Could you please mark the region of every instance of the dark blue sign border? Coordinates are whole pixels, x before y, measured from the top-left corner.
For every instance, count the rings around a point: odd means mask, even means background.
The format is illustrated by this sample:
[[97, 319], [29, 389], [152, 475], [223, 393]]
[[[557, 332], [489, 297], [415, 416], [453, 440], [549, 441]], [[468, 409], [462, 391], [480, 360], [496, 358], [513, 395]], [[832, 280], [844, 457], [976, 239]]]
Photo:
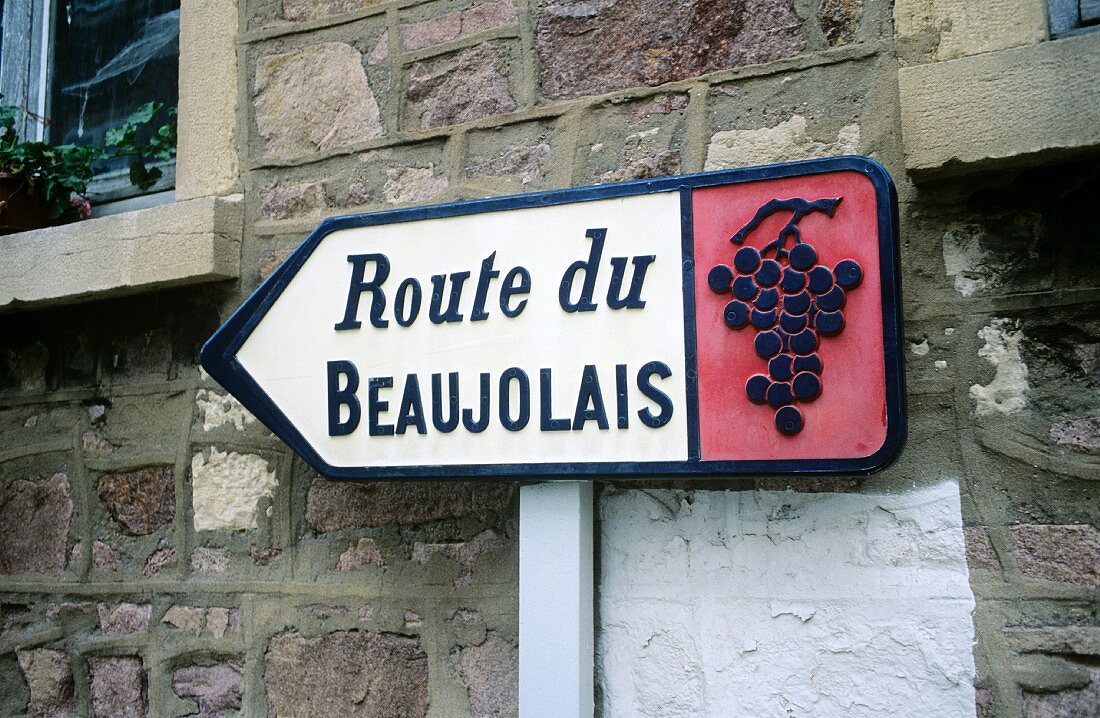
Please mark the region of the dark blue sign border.
[[[898, 457], [907, 433], [903, 366], [901, 301], [896, 188], [883, 166], [868, 158], [849, 156], [621, 183], [547, 191], [325, 219], [205, 344], [200, 354], [203, 368], [262, 422], [323, 476], [339, 480], [378, 479], [564, 478], [612, 476], [691, 475], [705, 477], [793, 474], [868, 474], [885, 468]], [[237, 360], [236, 353], [326, 235], [345, 229], [579, 202], [671, 191], [681, 192], [687, 403], [688, 419], [688, 459], [683, 461], [535, 463], [369, 467], [334, 467], [324, 461]], [[694, 283], [691, 189], [847, 170], [867, 175], [876, 192], [883, 318], [887, 416], [887, 435], [883, 446], [871, 456], [851, 459], [701, 461], [699, 457], [698, 390], [696, 369]]]

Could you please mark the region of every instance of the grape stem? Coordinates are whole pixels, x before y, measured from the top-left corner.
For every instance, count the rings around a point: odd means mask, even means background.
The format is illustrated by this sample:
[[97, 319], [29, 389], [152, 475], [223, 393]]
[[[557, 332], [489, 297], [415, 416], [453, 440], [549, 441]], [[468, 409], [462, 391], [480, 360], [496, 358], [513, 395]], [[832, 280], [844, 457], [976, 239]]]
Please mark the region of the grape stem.
[[842, 196], [811, 201], [802, 198], [780, 199], [772, 199], [760, 207], [753, 218], [730, 238], [731, 243], [739, 245], [744, 242], [748, 234], [757, 228], [763, 220], [780, 211], [792, 211], [792, 217], [780, 230], [776, 240], [766, 245], [761, 251], [761, 256], [766, 256], [768, 251], [774, 249], [776, 260], [788, 254], [785, 246], [788, 238], [793, 238], [796, 245], [802, 242], [797, 224], [803, 217], [816, 211], [824, 212], [830, 217], [834, 216], [837, 207], [842, 200]]

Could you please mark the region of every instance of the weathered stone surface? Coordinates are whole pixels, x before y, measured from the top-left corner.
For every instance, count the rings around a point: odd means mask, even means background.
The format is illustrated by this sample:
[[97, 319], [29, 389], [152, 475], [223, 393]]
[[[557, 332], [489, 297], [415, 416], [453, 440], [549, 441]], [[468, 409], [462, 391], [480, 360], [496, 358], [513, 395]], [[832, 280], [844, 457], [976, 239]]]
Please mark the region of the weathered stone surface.
[[1041, 0], [985, 0], [979, 7], [964, 0], [900, 0], [894, 4], [895, 29], [900, 55], [912, 62], [931, 60], [947, 60], [1025, 45], [1040, 43], [1047, 39], [1046, 3]]
[[968, 391], [975, 402], [975, 412], [978, 417], [1019, 412], [1027, 405], [1028, 369], [1022, 358], [1020, 349], [1024, 334], [1019, 328], [1019, 323], [1009, 319], [997, 318], [979, 331], [978, 336], [984, 343], [977, 353], [995, 368], [995, 375], [987, 385], [973, 384]]
[[401, 26], [402, 39], [405, 51], [414, 50], [445, 42], [480, 31], [513, 24], [518, 20], [514, 3], [510, 0], [501, 0], [497, 2], [488, 2], [460, 11], [421, 21], [406, 23]]
[[148, 467], [138, 471], [118, 474], [106, 474], [100, 477], [97, 487], [97, 494], [112, 516], [121, 526], [124, 533], [134, 536], [148, 535], [171, 523], [175, 514], [175, 490], [172, 470], [167, 467]]
[[1077, 690], [1070, 690], [1053, 693], [1025, 693], [1026, 718], [1080, 718], [1100, 716], [1100, 671], [1093, 670], [1089, 672], [1093, 681], [1084, 688]]
[[642, 158], [629, 163], [620, 169], [605, 173], [599, 177], [601, 182], [616, 182], [673, 175], [681, 173], [681, 159], [679, 151], [673, 150], [667, 150], [650, 157]]
[[91, 673], [91, 695], [94, 718], [143, 718], [147, 715], [146, 678], [141, 658], [133, 656], [121, 657], [95, 657], [88, 659]]
[[987, 528], [982, 526], [963, 527], [966, 548], [967, 562], [971, 570], [984, 570], [989, 571], [1000, 570], [1001, 565], [990, 539]]
[[496, 634], [490, 634], [481, 645], [463, 647], [459, 656], [459, 673], [468, 690], [469, 705], [471, 718], [510, 718], [518, 715], [518, 648]]
[[356, 484], [315, 479], [308, 490], [306, 519], [313, 529], [324, 532], [359, 526], [381, 526], [391, 524], [416, 524], [448, 518], [456, 518], [469, 515], [483, 516], [505, 510], [510, 504], [514, 489], [512, 485], [500, 483], [422, 483], [382, 482], [367, 484]]
[[504, 58], [499, 48], [491, 43], [484, 43], [473, 48], [440, 58], [415, 63], [409, 73], [408, 98], [420, 129], [428, 129], [462, 123], [493, 115], [513, 111], [517, 106], [509, 86]]
[[284, 185], [278, 184], [263, 188], [260, 193], [260, 214], [263, 219], [280, 220], [306, 216], [318, 216], [328, 205], [323, 184], [318, 182], [302, 182]]
[[163, 567], [173, 562], [177, 553], [174, 548], [163, 548], [155, 551], [150, 555], [142, 571], [142, 575], [147, 578], [158, 576]]
[[91, 452], [102, 453], [110, 452], [114, 447], [110, 442], [104, 439], [96, 431], [89, 431], [82, 434], [81, 441], [84, 449]]
[[543, 166], [551, 152], [551, 146], [544, 141], [534, 145], [510, 147], [500, 154], [475, 163], [468, 167], [465, 171], [466, 177], [518, 175], [523, 184], [527, 184], [539, 177], [543, 170]]
[[70, 657], [63, 651], [43, 648], [16, 652], [18, 662], [30, 692], [30, 699], [27, 709], [28, 714], [36, 718], [66, 718], [76, 715], [73, 678]]
[[240, 665], [230, 663], [221, 663], [210, 666], [191, 666], [174, 669], [172, 673], [172, 688], [178, 697], [195, 700], [199, 712], [189, 714], [197, 718], [219, 718], [241, 708], [242, 674]]
[[199, 389], [196, 393], [196, 403], [204, 432], [208, 432], [231, 423], [235, 429], [240, 431], [250, 424], [255, 423], [256, 419], [254, 415], [242, 406], [239, 401], [229, 394], [221, 394], [213, 390]]
[[279, 560], [282, 556], [283, 550], [269, 547], [260, 548], [262, 547], [251, 546], [250, 549], [250, 555], [254, 563], [259, 566], [268, 566], [271, 562]]
[[1021, 572], [1031, 578], [1064, 582], [1092, 588], [1100, 587], [1100, 530], [1090, 525], [1020, 525], [1012, 528], [1013, 550]]
[[834, 141], [819, 141], [809, 134], [809, 122], [805, 116], [796, 113], [788, 120], [780, 123], [774, 127], [749, 130], [730, 130], [718, 132], [713, 135], [707, 149], [707, 155], [704, 168], [708, 170], [757, 165], [827, 156], [858, 153], [860, 138], [859, 126], [855, 124], [843, 126]]
[[73, 502], [70, 484], [66, 474], [59, 473], [40, 483], [24, 480], [17, 480], [0, 489], [0, 574], [33, 573], [60, 574], [64, 568], [67, 551], [67, 537], [73, 513]]
[[99, 570], [114, 570], [120, 568], [122, 564], [123, 557], [122, 553], [116, 550], [104, 542], [96, 540], [92, 545], [92, 567]]
[[267, 151], [274, 156], [288, 158], [348, 145], [378, 137], [383, 134], [378, 105], [365, 73], [360, 53], [349, 44], [331, 42], [313, 45], [289, 53], [269, 55], [259, 60], [254, 81], [255, 122], [260, 135], [265, 139]]
[[229, 567], [230, 555], [228, 549], [221, 548], [199, 547], [192, 552], [191, 559], [191, 568], [198, 573], [223, 573]]
[[272, 638], [264, 657], [264, 677], [270, 714], [274, 718], [289, 716], [300, 718], [339, 716], [369, 716], [373, 718], [410, 718], [427, 716], [428, 707], [428, 660], [418, 640], [394, 635], [354, 631], [340, 631], [308, 639], [294, 631]]
[[190, 633], [196, 636], [201, 634], [205, 625], [206, 617], [206, 609], [197, 607], [177, 605], [169, 608], [162, 619], [163, 623], [173, 628]]
[[818, 11], [818, 17], [823, 32], [830, 46], [837, 46], [851, 43], [857, 39], [859, 28], [859, 22], [862, 12], [863, 0], [823, 0]]
[[195, 531], [225, 530], [245, 530], [257, 527], [260, 499], [272, 497], [277, 486], [276, 473], [264, 458], [255, 454], [240, 454], [236, 452], [221, 452], [211, 446], [208, 459], [201, 453], [194, 454], [191, 465], [193, 498], [194, 525]]
[[800, 22], [789, 0], [735, 0], [726, 3], [709, 0], [620, 0], [616, 2], [547, 2], [537, 11], [536, 48], [541, 65], [540, 82], [543, 95], [555, 99], [597, 94], [640, 85], [654, 86], [723, 69], [766, 62], [795, 55], [805, 47]]
[[986, 688], [980, 688], [975, 691], [975, 702], [976, 718], [995, 718], [994, 710], [995, 704], [992, 691]]
[[1060, 445], [1065, 445], [1077, 447], [1090, 451], [1100, 451], [1100, 419], [1090, 418], [1085, 418], [1053, 423], [1049, 432], [1051, 440]]
[[425, 202], [441, 195], [449, 187], [449, 182], [446, 176], [436, 174], [434, 167], [411, 167], [387, 168], [387, 180], [383, 188], [383, 197], [387, 204], [405, 204]]
[[210, 607], [206, 613], [206, 626], [213, 636], [219, 639], [223, 637], [229, 626], [230, 620], [230, 613], [229, 609], [222, 607]]
[[108, 635], [124, 635], [143, 632], [148, 629], [152, 611], [152, 604], [139, 605], [130, 603], [121, 603], [112, 610], [105, 603], [100, 603], [97, 607], [101, 631]]
[[366, 565], [375, 565], [385, 569], [385, 563], [376, 541], [371, 538], [361, 538], [356, 545], [349, 548], [340, 556], [336, 568], [337, 572], [347, 572]]
[[475, 570], [482, 557], [486, 554], [500, 550], [505, 544], [505, 540], [493, 531], [487, 530], [465, 542], [431, 543], [415, 542], [412, 553], [412, 560], [425, 565], [434, 556], [442, 556], [458, 564], [463, 571], [454, 581], [454, 587], [460, 588], [470, 584]]
[[284, 19], [292, 21], [301, 21], [312, 20], [354, 11], [375, 4], [378, 0], [282, 0], [282, 15]]

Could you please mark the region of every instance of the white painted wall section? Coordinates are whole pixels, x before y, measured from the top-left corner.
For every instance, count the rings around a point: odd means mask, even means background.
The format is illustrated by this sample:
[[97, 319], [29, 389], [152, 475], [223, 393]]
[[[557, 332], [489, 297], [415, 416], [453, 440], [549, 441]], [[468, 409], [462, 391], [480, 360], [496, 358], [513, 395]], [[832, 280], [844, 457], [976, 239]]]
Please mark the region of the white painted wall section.
[[951, 481], [895, 494], [848, 494], [753, 491], [612, 491], [601, 498], [601, 566], [596, 675], [603, 695], [603, 716], [784, 718], [818, 716], [918, 718], [974, 718], [973, 600], [967, 577], [958, 485]]

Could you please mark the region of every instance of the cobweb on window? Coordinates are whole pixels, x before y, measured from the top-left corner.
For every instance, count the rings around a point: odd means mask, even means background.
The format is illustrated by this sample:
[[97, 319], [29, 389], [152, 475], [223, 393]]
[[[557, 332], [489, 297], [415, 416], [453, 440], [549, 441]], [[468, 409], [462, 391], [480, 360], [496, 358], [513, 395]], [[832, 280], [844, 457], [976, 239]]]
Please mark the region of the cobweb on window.
[[145, 23], [137, 37], [128, 43], [89, 79], [64, 86], [62, 92], [80, 97], [80, 108], [77, 126], [77, 137], [84, 137], [84, 122], [89, 96], [107, 81], [125, 75], [128, 83], [133, 86], [149, 61], [178, 55], [178, 43], [180, 10], [176, 9], [151, 18]]
[[180, 11], [176, 9], [151, 18], [146, 22], [139, 35], [125, 46], [89, 79], [68, 85], [63, 88], [64, 93], [75, 95], [85, 95], [98, 85], [125, 73], [130, 84], [135, 83], [148, 61], [178, 55], [178, 44]]

